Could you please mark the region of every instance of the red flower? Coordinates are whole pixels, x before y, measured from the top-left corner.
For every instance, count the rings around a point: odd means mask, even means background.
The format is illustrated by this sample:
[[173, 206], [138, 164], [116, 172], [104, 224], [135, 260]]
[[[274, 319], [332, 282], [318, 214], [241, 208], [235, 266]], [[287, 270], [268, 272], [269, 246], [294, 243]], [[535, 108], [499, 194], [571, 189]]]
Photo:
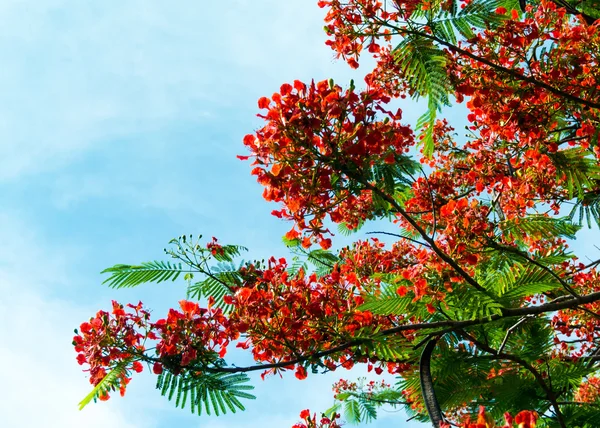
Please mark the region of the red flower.
[[269, 107], [270, 102], [269, 98], [265, 97], [261, 97], [258, 101], [258, 107], [261, 109], [265, 109]]
[[199, 313], [200, 311], [199, 307], [197, 303], [184, 300], [181, 300], [179, 303], [185, 315], [195, 315]]
[[297, 366], [296, 369], [295, 373], [295, 377], [300, 380], [306, 379], [307, 378], [307, 374], [306, 369], [302, 366]]
[[518, 413], [515, 417], [515, 423], [517, 423], [519, 428], [535, 428], [538, 417], [537, 413], [532, 411], [525, 410]]

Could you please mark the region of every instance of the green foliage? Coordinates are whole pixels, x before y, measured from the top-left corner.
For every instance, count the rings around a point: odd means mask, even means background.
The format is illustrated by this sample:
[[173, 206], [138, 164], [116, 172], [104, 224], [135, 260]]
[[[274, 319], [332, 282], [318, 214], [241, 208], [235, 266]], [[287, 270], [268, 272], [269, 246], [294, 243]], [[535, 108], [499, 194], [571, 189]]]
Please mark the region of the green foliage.
[[[572, 259], [573, 255], [561, 253], [550, 253], [543, 257], [530, 256], [525, 253], [513, 248], [505, 248], [500, 246], [489, 252], [489, 258], [478, 266], [476, 280], [500, 302], [506, 306], [513, 306], [515, 300], [525, 297], [546, 293], [564, 287], [556, 276], [562, 272], [561, 262]], [[553, 233], [573, 232], [569, 223], [564, 230], [562, 226], [553, 229]], [[548, 226], [548, 222], [540, 221], [541, 226]], [[528, 261], [525, 256], [530, 257], [535, 263]], [[549, 225], [562, 225], [562, 221]], [[535, 220], [526, 226], [536, 225]], [[521, 236], [525, 236], [520, 232], [516, 232]], [[517, 223], [515, 229], [519, 227]]]
[[337, 413], [342, 413], [345, 421], [351, 424], [368, 423], [377, 419], [377, 408], [385, 406], [389, 406], [395, 408], [403, 403], [403, 397], [401, 392], [395, 389], [381, 386], [374, 387], [372, 390], [366, 391], [365, 384], [365, 378], [360, 378], [354, 391], [349, 390], [336, 394], [334, 405], [325, 411], [324, 415], [330, 417]]
[[[213, 248], [199, 246], [200, 235], [195, 242], [192, 235], [184, 235], [170, 241], [172, 248], [164, 251], [179, 262], [161, 261], [155, 261], [134, 265], [119, 264], [101, 271], [110, 275], [103, 283], [115, 288], [133, 287], [145, 283], [158, 283], [166, 281], [175, 281], [184, 273], [184, 278], [189, 284], [187, 290], [187, 297], [196, 299], [213, 297], [215, 301], [215, 307], [222, 308], [226, 313], [231, 308], [223, 301], [223, 297], [231, 292], [231, 287], [238, 287], [242, 285], [242, 278], [239, 272], [240, 268], [248, 263], [242, 262], [236, 265], [233, 260], [247, 250], [244, 246], [232, 245], [224, 245]], [[202, 277], [199, 281], [193, 282], [196, 274]], [[218, 262], [211, 265], [210, 261]]]
[[159, 261], [153, 261], [135, 265], [118, 264], [112, 267], [103, 270], [101, 273], [108, 273], [111, 275], [102, 282], [112, 288], [118, 288], [133, 287], [144, 283], [153, 282], [158, 283], [169, 280], [175, 281], [182, 272], [186, 272], [181, 263], [175, 263]]
[[453, 309], [454, 314], [458, 315], [459, 319], [471, 319], [471, 320], [488, 318], [494, 315], [498, 315], [502, 313], [503, 305], [491, 296], [475, 290], [470, 290], [461, 294], [457, 293], [453, 294], [451, 299], [446, 299], [446, 301]]
[[248, 251], [248, 249], [243, 246], [227, 244], [222, 246], [218, 252], [212, 253], [212, 258], [219, 262], [233, 262], [235, 258], [241, 256], [242, 252]]
[[582, 360], [574, 362], [568, 362], [552, 359], [547, 361], [548, 367], [548, 374], [554, 387], [558, 390], [569, 390], [573, 391], [580, 386], [585, 377], [597, 371], [597, 368], [589, 365], [587, 361]]
[[[549, 354], [552, 351], [554, 334], [552, 330], [543, 318], [534, 318], [522, 323], [509, 332], [499, 331], [497, 336], [503, 336], [503, 342], [506, 339], [505, 351], [509, 353], [518, 356], [522, 359], [531, 363], [536, 363], [540, 356]], [[540, 370], [546, 370], [548, 367], [544, 367]], [[496, 346], [500, 346], [499, 340]], [[516, 325], [516, 321], [513, 321], [514, 325]]]
[[587, 191], [596, 190], [598, 182], [600, 179], [600, 167], [594, 157], [589, 155], [592, 154], [584, 149], [579, 147], [575, 147], [549, 154], [557, 170], [557, 178], [564, 181], [570, 198], [577, 196], [578, 200], [583, 199]]
[[346, 223], [339, 223], [337, 229], [340, 234], [344, 236], [349, 236], [357, 232], [361, 229], [364, 224], [364, 222], [360, 222], [357, 227], [350, 229]]
[[231, 262], [222, 262], [213, 266], [206, 271], [203, 279], [188, 286], [187, 293], [188, 298], [200, 299], [202, 297], [213, 297], [215, 301], [214, 306], [222, 309], [226, 314], [232, 308], [227, 304], [222, 300], [224, 296], [232, 293], [232, 287], [238, 287], [242, 285], [243, 281], [242, 277], [239, 271], [246, 263], [242, 261], [238, 266]]
[[423, 154], [427, 157], [431, 156], [434, 148], [433, 131], [438, 111], [444, 106], [450, 106], [448, 95], [453, 91], [445, 70], [447, 59], [442, 47], [446, 47], [443, 42], [453, 45], [457, 44], [459, 36], [466, 39], [472, 38], [475, 34], [474, 29], [496, 28], [506, 17], [495, 12], [499, 6], [507, 6], [508, 10], [519, 7], [515, 0], [474, 0], [460, 8], [458, 0], [453, 0], [448, 7], [448, 2], [435, 1], [428, 3], [428, 8], [416, 11], [413, 15], [413, 19], [421, 19], [425, 21], [422, 26], [428, 30], [423, 32], [417, 31], [406, 31], [403, 39], [394, 50], [396, 60], [402, 71], [403, 77], [414, 92], [414, 98], [418, 100], [421, 96], [428, 97], [428, 109], [417, 121], [416, 128], [420, 129], [419, 138], [423, 147]]
[[[591, 403], [588, 405], [567, 405], [561, 406], [561, 410], [569, 428], [595, 428], [600, 426], [600, 403]], [[560, 425], [555, 417], [549, 417], [546, 423], [546, 428], [560, 428]]]
[[458, 1], [453, 1], [449, 10], [444, 10], [440, 8], [436, 16], [428, 21], [428, 25], [432, 30], [435, 36], [454, 45], [458, 44], [457, 33], [465, 39], [469, 39], [475, 36], [474, 29], [483, 29], [487, 27], [495, 27], [505, 19], [505, 15], [500, 15], [495, 12], [497, 8], [507, 2], [495, 0], [485, 0], [483, 1], [473, 1], [460, 8]]
[[577, 224], [582, 226], [584, 217], [589, 228], [592, 228], [592, 219], [599, 228], [600, 226], [600, 193], [586, 193], [581, 200], [577, 200], [569, 214], [569, 218], [572, 220], [577, 217], [576, 225]]
[[161, 391], [161, 395], [166, 396], [171, 401], [174, 397], [176, 407], [184, 408], [188, 402], [192, 413], [202, 414], [203, 410], [209, 415], [213, 414], [218, 415], [227, 413], [227, 409], [234, 413], [238, 410], [246, 410], [240, 399], [255, 399], [255, 395], [245, 392], [254, 388], [250, 385], [245, 384], [250, 380], [246, 374], [204, 373], [197, 375], [189, 373], [176, 375], [166, 371], [158, 376], [156, 388]]
[[[394, 163], [390, 164], [384, 163], [376, 163], [370, 168], [370, 172], [365, 179], [376, 184], [383, 194], [391, 196], [402, 205], [412, 196], [412, 185], [415, 180], [414, 175], [420, 170], [420, 164], [413, 160], [411, 157], [403, 155], [396, 155]], [[374, 214], [376, 218], [384, 218], [392, 219], [395, 211], [389, 201], [377, 192], [373, 192], [372, 195]]]
[[500, 223], [500, 227], [505, 238], [508, 240], [516, 242], [523, 242], [526, 236], [537, 236], [550, 239], [556, 237], [563, 237], [571, 239], [575, 239], [577, 234], [581, 227], [573, 223], [569, 217], [565, 217], [555, 218], [543, 215], [534, 214], [522, 217], [517, 220], [505, 220]]
[[310, 251], [298, 246], [291, 249], [294, 256], [293, 256], [290, 264], [287, 269], [288, 273], [293, 276], [298, 274], [301, 269], [305, 272], [308, 272], [314, 271], [319, 278], [331, 272], [335, 264], [339, 262], [339, 257], [330, 251], [321, 249], [310, 250]]
[[79, 404], [79, 410], [81, 410], [92, 401], [96, 402], [99, 397], [119, 389], [121, 380], [124, 377], [128, 377], [127, 365], [131, 362], [128, 360], [119, 362], [109, 373], [108, 372], [105, 376], [83, 400]]
[[407, 296], [403, 297], [397, 296], [383, 296], [381, 297], [370, 297], [366, 299], [364, 304], [359, 307], [359, 310], [364, 311], [369, 311], [376, 315], [400, 315], [408, 313], [411, 307], [413, 307], [412, 296]]
[[386, 194], [392, 195], [410, 188], [414, 180], [413, 176], [419, 169], [420, 165], [409, 156], [401, 155], [397, 155], [393, 164], [382, 163], [375, 163], [371, 168], [371, 174], [368, 180], [376, 183]]
[[574, 2], [570, 2], [571, 6], [591, 17], [596, 19], [600, 19], [600, 1], [596, 0], [584, 0], [582, 1]]
[[514, 281], [505, 283], [500, 291], [500, 296], [505, 300], [510, 300], [518, 298], [540, 294], [562, 287], [562, 284], [552, 275], [550, 271], [541, 268], [531, 264], [524, 267], [521, 266], [513, 270], [515, 276]]
[[446, 64], [446, 54], [428, 38], [413, 34], [407, 34], [396, 47], [393, 52], [397, 63], [401, 68], [403, 75], [410, 87], [414, 89], [414, 98], [428, 97], [428, 111], [417, 121], [417, 128], [422, 130], [420, 136], [424, 149], [424, 154], [429, 157], [433, 152], [433, 129], [437, 112], [444, 106], [450, 105], [448, 95], [452, 91], [445, 70]]
[[409, 351], [406, 347], [406, 341], [397, 337], [387, 336], [381, 336], [373, 338], [373, 353], [382, 361], [399, 361], [406, 360], [411, 357]]

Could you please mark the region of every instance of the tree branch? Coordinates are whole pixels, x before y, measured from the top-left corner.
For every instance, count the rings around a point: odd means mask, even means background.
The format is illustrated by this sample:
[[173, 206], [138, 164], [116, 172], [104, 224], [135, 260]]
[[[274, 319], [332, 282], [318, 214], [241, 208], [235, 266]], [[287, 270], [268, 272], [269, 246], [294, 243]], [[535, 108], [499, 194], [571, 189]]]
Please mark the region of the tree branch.
[[430, 364], [433, 351], [439, 338], [434, 338], [429, 341], [422, 353], [419, 366], [421, 390], [424, 402], [428, 413], [434, 428], [439, 428], [440, 424], [445, 421], [445, 419], [438, 401], [434, 390]]
[[[503, 309], [502, 315], [493, 315], [488, 318], [473, 320], [456, 321], [452, 320], [426, 323], [418, 323], [399, 326], [380, 331], [378, 335], [385, 336], [392, 335], [407, 331], [429, 330], [448, 327], [444, 332], [454, 331], [472, 326], [484, 324], [507, 318], [534, 315], [565, 309], [574, 308], [582, 304], [600, 301], [600, 291], [588, 295], [564, 299], [556, 302], [551, 302], [537, 306]], [[359, 338], [341, 344], [329, 349], [301, 356], [297, 358], [278, 362], [242, 367], [204, 367], [203, 370], [210, 372], [220, 372], [233, 373], [248, 372], [288, 367], [311, 360], [316, 360], [365, 343], [372, 339]], [[155, 362], [160, 360], [150, 357], [144, 357], [145, 360]]]

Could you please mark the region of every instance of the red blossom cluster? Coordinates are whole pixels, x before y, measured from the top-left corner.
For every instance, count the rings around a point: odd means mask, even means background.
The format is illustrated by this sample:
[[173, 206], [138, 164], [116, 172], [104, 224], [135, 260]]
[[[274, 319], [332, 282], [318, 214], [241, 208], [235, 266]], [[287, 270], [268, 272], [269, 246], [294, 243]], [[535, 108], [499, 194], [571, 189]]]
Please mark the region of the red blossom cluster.
[[[250, 348], [256, 361], [272, 362], [293, 360], [296, 356], [321, 351], [327, 351], [353, 338], [357, 332], [375, 325], [389, 325], [389, 321], [374, 316], [369, 312], [359, 311], [358, 307], [364, 301], [358, 292], [362, 289], [356, 284], [356, 274], [343, 275], [337, 267], [332, 273], [320, 278], [315, 274], [305, 274], [301, 271], [295, 276], [289, 275], [286, 269], [287, 263], [285, 259], [270, 259], [268, 268], [252, 275], [252, 282], [247, 282], [244, 287], [239, 288], [233, 296], [226, 296], [226, 302], [234, 305], [235, 309], [228, 319], [247, 338], [236, 346]], [[350, 369], [356, 360], [349, 349], [326, 356], [322, 363], [332, 370], [339, 365]], [[296, 377], [302, 379], [306, 377], [306, 368], [299, 363], [296, 367]]]
[[215, 358], [210, 355], [216, 352], [220, 358], [224, 357], [230, 340], [237, 338], [237, 334], [232, 335], [229, 330], [230, 322], [227, 317], [223, 315], [222, 309], [211, 309], [210, 301], [208, 309], [200, 308], [197, 303], [183, 300], [180, 303], [181, 311], [170, 309], [166, 319], [161, 319], [152, 325], [160, 339], [156, 347], [156, 353], [161, 360], [169, 361], [169, 357], [176, 357], [180, 366], [184, 367], [201, 358]]
[[[471, 98], [467, 103], [470, 113], [467, 119], [473, 123], [470, 130], [477, 131], [479, 137], [469, 142], [463, 149], [469, 152], [469, 157], [463, 161], [464, 167], [471, 168], [471, 177], [464, 175], [479, 186], [479, 190], [494, 191], [503, 195], [500, 202], [506, 216], [522, 216], [535, 200], [547, 201], [557, 211], [555, 199], [569, 193], [565, 186], [566, 177], [557, 175], [555, 164], [560, 152], [576, 145], [572, 150], [586, 150], [599, 124], [598, 109], [581, 109], [581, 102], [597, 100], [598, 80], [600, 34], [597, 27], [575, 22], [551, 1], [541, 1], [537, 9], [522, 20], [508, 19], [497, 29], [483, 31], [465, 45], [462, 52], [454, 51], [449, 73], [455, 85], [457, 99]], [[572, 127], [573, 137], [559, 140], [560, 129], [565, 127], [564, 117], [571, 119], [566, 128]], [[552, 50], [544, 51], [536, 47], [543, 43], [557, 42]], [[574, 57], [581, 66], [573, 67]], [[465, 59], [464, 52], [473, 55]], [[531, 56], [532, 50], [540, 53]]]
[[[149, 312], [143, 309], [141, 302], [136, 305], [128, 304], [127, 307], [133, 311], [128, 313], [123, 306], [114, 300], [112, 304], [113, 308], [112, 313], [100, 311], [88, 322], [82, 323], [79, 330], [73, 340], [73, 344], [77, 353], [77, 360], [80, 365], [89, 364], [90, 384], [96, 385], [104, 379], [108, 372], [118, 364], [126, 362], [127, 368], [139, 373], [143, 370], [143, 365], [134, 358], [144, 351], [146, 339], [156, 339], [154, 332], [152, 332], [148, 322], [150, 316]], [[127, 371], [123, 371], [120, 380], [120, 394], [124, 395], [126, 386], [131, 379], [126, 375]], [[110, 397], [104, 391], [99, 398], [105, 400]]]
[[318, 420], [315, 412], [311, 417], [310, 409], [306, 409], [300, 412], [300, 418], [304, 421], [293, 425], [292, 428], [341, 428], [341, 425], [337, 421], [339, 414], [337, 414], [331, 419], [328, 417], [323, 416]]
[[325, 19], [326, 25], [325, 29], [330, 38], [326, 43], [341, 57], [345, 59], [352, 68], [359, 68], [358, 60], [366, 43], [367, 50], [376, 56], [380, 53], [382, 47], [378, 39], [383, 39], [385, 45], [389, 45], [392, 36], [392, 32], [387, 24], [394, 23], [408, 19], [422, 2], [418, 0], [405, 1], [401, 0], [353, 0], [347, 1], [332, 0], [318, 2], [319, 7], [328, 9]]
[[[221, 358], [226, 354], [227, 344], [238, 337], [238, 333], [230, 328], [230, 322], [223, 314], [221, 309], [204, 309], [194, 302], [183, 300], [180, 303], [181, 311], [170, 309], [167, 318], [159, 320], [155, 323], [150, 322], [150, 313], [143, 309], [141, 301], [136, 305], [129, 304], [125, 307], [114, 300], [112, 314], [101, 310], [88, 322], [82, 323], [78, 332], [73, 341], [79, 365], [89, 364], [90, 384], [96, 385], [104, 379], [107, 373], [122, 363], [126, 364], [120, 375], [120, 394], [124, 395], [126, 386], [131, 378], [126, 374], [131, 370], [140, 373], [143, 368], [142, 362], [153, 363], [153, 373], [161, 374], [165, 365], [174, 373], [178, 373], [192, 363], [200, 361], [212, 362], [217, 354]], [[157, 341], [155, 348], [156, 357], [152, 357], [147, 354], [147, 340]], [[109, 399], [105, 391], [100, 395], [100, 399]]]
[[218, 239], [212, 236], [212, 240], [206, 244], [206, 247], [214, 257], [215, 256], [223, 255], [224, 250], [222, 245], [218, 243]]
[[[307, 85], [296, 80], [293, 85], [285, 84], [269, 99], [264, 97], [259, 100], [259, 107], [268, 111], [262, 117], [267, 123], [264, 127], [244, 138], [244, 144], [250, 149], [254, 167], [252, 172], [265, 188], [263, 195], [266, 200], [284, 203], [284, 209], [272, 213], [278, 217], [292, 220], [300, 232], [306, 231], [320, 242], [322, 248], [328, 248], [332, 242], [322, 236], [329, 231], [322, 224], [326, 217], [337, 223], [344, 222], [351, 228], [368, 218], [373, 218], [373, 204], [370, 190], [356, 186], [356, 178], [380, 159], [393, 163], [415, 143], [410, 127], [400, 124], [401, 114], [399, 110], [394, 113], [383, 108], [391, 99], [380, 90], [368, 90], [356, 93], [352, 87], [344, 91], [340, 86], [324, 81]], [[299, 233], [295, 228], [287, 234], [289, 239], [299, 238]], [[302, 243], [308, 247], [311, 241], [307, 238]]]
[[[460, 423], [460, 428], [512, 428], [514, 427], [513, 423], [517, 424], [517, 428], [535, 428], [538, 417], [537, 413], [535, 412], [525, 410], [518, 413], [514, 418], [508, 413], [504, 413], [504, 425], [497, 425], [490, 416], [486, 414], [485, 408], [481, 405], [477, 419], [475, 422], [471, 422], [470, 417], [461, 424]], [[440, 428], [451, 428], [453, 425], [446, 423], [440, 424]]]
[[580, 385], [575, 394], [574, 397], [576, 401], [584, 403], [593, 403], [597, 402], [600, 398], [600, 378], [596, 376], [591, 376], [586, 379], [586, 381]]

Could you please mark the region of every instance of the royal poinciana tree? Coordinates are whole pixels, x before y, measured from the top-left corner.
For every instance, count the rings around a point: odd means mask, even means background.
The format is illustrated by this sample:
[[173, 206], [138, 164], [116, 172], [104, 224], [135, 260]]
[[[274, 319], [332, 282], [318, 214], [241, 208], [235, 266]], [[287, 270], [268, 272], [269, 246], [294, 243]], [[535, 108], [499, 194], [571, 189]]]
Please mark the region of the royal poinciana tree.
[[[109, 287], [127, 287], [182, 278], [188, 282], [186, 297], [162, 319], [152, 319], [142, 304], [124, 306], [114, 301], [111, 312], [102, 311], [79, 328], [73, 344], [95, 388], [80, 406], [118, 390], [123, 394], [133, 374], [147, 367], [158, 375], [158, 388], [178, 405], [199, 413], [243, 409], [243, 400], [251, 397], [246, 373], [257, 369], [265, 374], [293, 372], [299, 380], [316, 373], [366, 364], [369, 371], [397, 374], [397, 384], [340, 381], [335, 387], [336, 405], [322, 417], [304, 409], [296, 427], [338, 427], [341, 420], [360, 421], [374, 418], [379, 405], [403, 407], [408, 414], [435, 427], [599, 427], [600, 418], [600, 274], [592, 255], [576, 255], [568, 248], [571, 240], [600, 224], [600, 34], [598, 21], [600, 6], [593, 0], [450, 0], [442, 1], [324, 0], [317, 3], [326, 10], [327, 44], [354, 69], [366, 54], [377, 63], [361, 85], [340, 86], [332, 81], [284, 83], [278, 92], [257, 102], [265, 126], [244, 138], [253, 174], [264, 188], [263, 197], [279, 205], [272, 214], [291, 223], [285, 238], [292, 254], [289, 260], [274, 257], [264, 262], [239, 262], [242, 247], [184, 236], [171, 242], [168, 261], [107, 268]], [[391, 107], [395, 98], [425, 98], [426, 107], [414, 130], [402, 121], [402, 112]], [[467, 104], [468, 134], [456, 132], [440, 111], [452, 102]], [[226, 361], [228, 347], [248, 349], [257, 365], [241, 367]], [[356, 235], [355, 243], [338, 251], [330, 251], [336, 234]]]

